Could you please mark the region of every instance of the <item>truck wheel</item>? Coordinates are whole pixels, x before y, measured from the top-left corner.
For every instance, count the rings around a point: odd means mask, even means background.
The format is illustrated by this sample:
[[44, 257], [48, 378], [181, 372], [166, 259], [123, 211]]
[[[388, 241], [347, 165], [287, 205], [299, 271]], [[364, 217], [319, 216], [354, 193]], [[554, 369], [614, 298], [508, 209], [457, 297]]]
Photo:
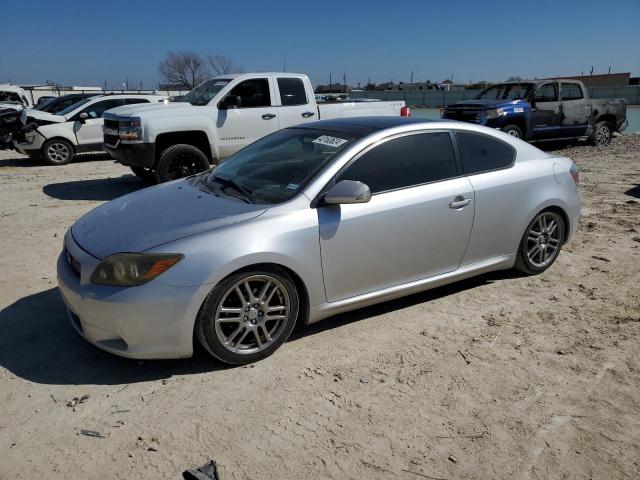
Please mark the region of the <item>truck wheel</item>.
[[155, 170], [156, 178], [159, 183], [165, 182], [189, 176], [209, 169], [209, 160], [203, 152], [194, 146], [186, 144], [178, 144], [166, 148], [161, 154]]
[[512, 124], [510, 125], [503, 126], [501, 130], [506, 133], [517, 138], [521, 139], [523, 138], [523, 134], [521, 129], [517, 126]]
[[590, 140], [593, 145], [601, 147], [607, 146], [610, 143], [612, 134], [610, 125], [606, 122], [602, 121], [597, 123], [591, 136]]
[[70, 163], [74, 157], [74, 149], [71, 143], [63, 139], [53, 139], [45, 142], [42, 148], [42, 157], [45, 163], [51, 165], [64, 165]]
[[154, 171], [152, 169], [139, 166], [130, 166], [130, 168], [135, 175], [142, 180], [150, 183], [155, 182], [156, 178]]

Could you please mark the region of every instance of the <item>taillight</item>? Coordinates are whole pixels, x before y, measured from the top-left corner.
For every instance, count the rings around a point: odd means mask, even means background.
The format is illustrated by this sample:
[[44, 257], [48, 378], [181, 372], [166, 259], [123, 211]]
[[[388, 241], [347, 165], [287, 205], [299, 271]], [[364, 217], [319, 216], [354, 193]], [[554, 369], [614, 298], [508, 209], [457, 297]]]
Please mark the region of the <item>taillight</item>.
[[574, 164], [573, 163], [570, 169], [570, 173], [576, 185], [579, 185], [579, 171], [576, 165]]
[[404, 117], [408, 117], [411, 116], [411, 112], [409, 107], [407, 106], [403, 106], [400, 111], [400, 116]]

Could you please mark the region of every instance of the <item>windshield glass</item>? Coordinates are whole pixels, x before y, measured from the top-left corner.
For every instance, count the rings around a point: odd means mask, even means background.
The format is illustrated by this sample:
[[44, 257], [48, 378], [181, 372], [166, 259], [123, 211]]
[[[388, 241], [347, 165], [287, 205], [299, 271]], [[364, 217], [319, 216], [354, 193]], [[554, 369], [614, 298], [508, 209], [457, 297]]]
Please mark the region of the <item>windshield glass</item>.
[[0, 102], [5, 103], [16, 103], [21, 104], [23, 103], [18, 93], [9, 91], [0, 91]]
[[213, 191], [228, 194], [239, 193], [248, 199], [251, 203], [268, 204], [280, 203], [290, 199], [325, 166], [338, 154], [358, 138], [355, 134], [315, 129], [289, 128], [272, 134], [250, 145], [229, 158], [203, 177], [204, 184]]
[[81, 100], [56, 113], [56, 114], [61, 115], [65, 115], [72, 112], [73, 111], [82, 105], [83, 105], [94, 99], [90, 97]]
[[533, 85], [528, 83], [521, 84], [508, 84], [496, 85], [485, 90], [478, 95], [475, 99], [500, 100], [518, 100], [525, 99], [532, 89]]
[[181, 98], [180, 102], [187, 102], [197, 106], [207, 105], [211, 99], [225, 87], [231, 80], [229, 79], [212, 79], [200, 84], [183, 97]]

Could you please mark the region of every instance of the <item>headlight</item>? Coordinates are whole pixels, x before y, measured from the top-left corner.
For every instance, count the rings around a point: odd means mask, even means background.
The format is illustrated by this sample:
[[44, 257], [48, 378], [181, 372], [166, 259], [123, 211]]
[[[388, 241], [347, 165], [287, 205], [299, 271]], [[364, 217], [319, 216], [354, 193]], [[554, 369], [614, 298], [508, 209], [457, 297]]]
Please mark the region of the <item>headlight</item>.
[[489, 119], [497, 118], [500, 116], [505, 115], [508, 113], [502, 108], [497, 108], [499, 109], [494, 109], [486, 110], [485, 115], [486, 118]]
[[142, 133], [141, 122], [140, 118], [133, 118], [129, 120], [120, 120], [119, 125], [119, 131], [118, 135], [120, 140], [125, 143], [129, 142], [131, 143], [138, 142], [142, 142]]
[[91, 277], [91, 282], [98, 284], [128, 287], [145, 284], [164, 272], [181, 260], [184, 256], [180, 254], [148, 254], [126, 253], [118, 253], [108, 257], [98, 264]]

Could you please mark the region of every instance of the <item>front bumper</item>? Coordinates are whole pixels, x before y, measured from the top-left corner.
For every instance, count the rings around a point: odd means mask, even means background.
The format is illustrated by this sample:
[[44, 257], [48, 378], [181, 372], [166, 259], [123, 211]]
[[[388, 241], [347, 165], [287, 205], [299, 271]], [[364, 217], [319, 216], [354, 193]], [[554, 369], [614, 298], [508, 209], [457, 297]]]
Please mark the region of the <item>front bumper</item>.
[[124, 144], [120, 142], [116, 146], [105, 143], [103, 145], [104, 150], [108, 152], [115, 160], [124, 165], [129, 166], [136, 166], [148, 168], [153, 168], [155, 159], [155, 144], [149, 143]]
[[13, 144], [14, 148], [20, 153], [24, 154], [29, 155], [40, 153], [42, 146], [46, 140], [41, 134], [34, 130], [24, 133], [22, 140], [18, 140], [14, 139]]
[[[67, 232], [65, 239], [65, 249], [58, 258], [57, 271], [59, 289], [73, 327], [85, 339], [100, 349], [124, 357], [140, 359], [182, 358], [193, 356], [193, 327], [201, 303], [198, 294], [198, 287], [176, 287], [165, 284], [158, 279], [137, 287], [124, 288], [93, 284], [88, 280], [100, 260], [88, 254], [76, 244], [71, 234]], [[80, 270], [79, 276], [68, 261], [67, 252], [75, 259], [76, 269]]]

